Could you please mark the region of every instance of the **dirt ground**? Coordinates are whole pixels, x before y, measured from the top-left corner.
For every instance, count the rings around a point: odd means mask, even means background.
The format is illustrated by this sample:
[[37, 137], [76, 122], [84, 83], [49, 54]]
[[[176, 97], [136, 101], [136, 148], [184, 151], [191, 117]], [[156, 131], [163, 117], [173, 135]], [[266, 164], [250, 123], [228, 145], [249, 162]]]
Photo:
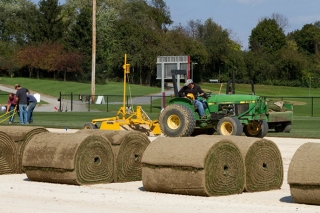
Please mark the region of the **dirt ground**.
[[[120, 183], [102, 184], [86, 186], [79, 186], [34, 182], [29, 180], [25, 174], [5, 175], [0, 175], [0, 213], [25, 213], [64, 212], [69, 213], [110, 212], [114, 213], [123, 212], [151, 213], [178, 212], [188, 213], [201, 212], [220, 212], [224, 213], [245, 212], [274, 212], [278, 213], [301, 212], [320, 212], [320, 206], [296, 204], [292, 199], [289, 186], [287, 183], [287, 173], [289, 164], [292, 157], [296, 150], [303, 144], [307, 142], [316, 142], [320, 143], [320, 139], [307, 139], [275, 138], [267, 137], [267, 139], [274, 141], [278, 146], [282, 154], [284, 166], [284, 181], [281, 189], [272, 191], [255, 193], [243, 193], [238, 195], [234, 195], [218, 197], [202, 197], [145, 192], [141, 181], [125, 183]], [[49, 129], [49, 131], [71, 133], [78, 130], [59, 130]]]

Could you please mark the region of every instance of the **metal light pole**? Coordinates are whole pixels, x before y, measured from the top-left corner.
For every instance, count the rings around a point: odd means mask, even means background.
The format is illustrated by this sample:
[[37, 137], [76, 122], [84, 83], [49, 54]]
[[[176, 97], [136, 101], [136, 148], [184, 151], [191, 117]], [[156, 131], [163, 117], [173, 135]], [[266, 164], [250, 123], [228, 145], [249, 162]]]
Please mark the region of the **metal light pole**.
[[95, 68], [96, 50], [96, 0], [93, 0], [92, 11], [92, 69], [91, 86], [91, 98], [93, 103], [94, 103], [95, 95]]
[[199, 64], [195, 62], [192, 62], [191, 65], [191, 78], [193, 81], [193, 66]]

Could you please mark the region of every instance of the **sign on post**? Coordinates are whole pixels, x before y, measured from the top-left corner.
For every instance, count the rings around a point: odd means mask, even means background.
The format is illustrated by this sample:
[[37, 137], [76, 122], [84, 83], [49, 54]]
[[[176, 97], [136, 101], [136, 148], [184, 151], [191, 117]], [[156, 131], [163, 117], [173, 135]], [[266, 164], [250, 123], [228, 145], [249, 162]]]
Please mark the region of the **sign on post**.
[[[172, 80], [172, 75], [171, 71], [174, 70], [186, 70], [187, 72], [187, 78], [190, 78], [190, 56], [158, 56], [157, 59], [157, 79], [160, 79], [161, 81], [162, 101], [162, 108], [165, 108], [165, 89], [164, 91], [165, 84], [165, 80]], [[181, 85], [180, 84], [180, 75], [178, 75], [176, 81], [177, 79], [177, 86]]]
[[95, 104], [105, 104], [104, 96], [98, 96], [97, 100]]

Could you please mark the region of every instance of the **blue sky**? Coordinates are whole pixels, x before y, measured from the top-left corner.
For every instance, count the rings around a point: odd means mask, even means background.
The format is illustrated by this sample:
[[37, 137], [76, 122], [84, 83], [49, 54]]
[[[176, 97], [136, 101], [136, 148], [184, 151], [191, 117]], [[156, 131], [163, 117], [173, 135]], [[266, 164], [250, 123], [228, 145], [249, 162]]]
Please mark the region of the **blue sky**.
[[[244, 49], [248, 49], [248, 40], [252, 29], [257, 25], [259, 18], [266, 17], [270, 17], [274, 13], [280, 14], [286, 17], [289, 22], [289, 26], [286, 30], [286, 33], [302, 28], [306, 24], [313, 23], [320, 20], [320, 0], [164, 0], [170, 9], [171, 17], [174, 22], [174, 26], [180, 23], [185, 27], [189, 20], [200, 20], [204, 23], [208, 18], [212, 18], [214, 22], [220, 25], [225, 29], [232, 30], [233, 33], [232, 38], [240, 41]], [[66, 0], [60, 0], [60, 3], [64, 3]], [[37, 4], [38, 0], [31, 0]]]
[[286, 17], [289, 22], [289, 26], [286, 30], [286, 33], [302, 28], [305, 24], [312, 23], [316, 21], [320, 21], [320, 0], [164, 0], [170, 9], [172, 19], [175, 24], [180, 24], [185, 25], [190, 20], [200, 20], [204, 23], [208, 18], [212, 18], [214, 22], [220, 25], [225, 29], [231, 29], [234, 35], [233, 37], [241, 41], [244, 50], [248, 48], [248, 40], [252, 30], [257, 24], [260, 17], [271, 17], [272, 13], [277, 13]]

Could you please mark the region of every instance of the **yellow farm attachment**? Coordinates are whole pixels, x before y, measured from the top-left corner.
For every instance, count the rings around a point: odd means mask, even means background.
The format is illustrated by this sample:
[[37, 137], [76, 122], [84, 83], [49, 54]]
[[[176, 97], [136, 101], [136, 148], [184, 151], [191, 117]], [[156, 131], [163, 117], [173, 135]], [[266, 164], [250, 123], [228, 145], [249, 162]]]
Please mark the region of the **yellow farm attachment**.
[[124, 59], [124, 63], [123, 67], [124, 71], [124, 88], [123, 101], [123, 105], [118, 111], [115, 117], [108, 118], [92, 119], [91, 123], [87, 123], [84, 125], [84, 129], [98, 129], [97, 123], [101, 123], [100, 126], [100, 130], [125, 130], [129, 131], [132, 130], [139, 131], [143, 132], [149, 136], [153, 136], [161, 134], [160, 126], [158, 120], [151, 120], [142, 108], [141, 106], [137, 106], [135, 111], [131, 109], [127, 109], [125, 105], [126, 101], [126, 75], [130, 73], [130, 64], [127, 64], [126, 59], [126, 53]]

